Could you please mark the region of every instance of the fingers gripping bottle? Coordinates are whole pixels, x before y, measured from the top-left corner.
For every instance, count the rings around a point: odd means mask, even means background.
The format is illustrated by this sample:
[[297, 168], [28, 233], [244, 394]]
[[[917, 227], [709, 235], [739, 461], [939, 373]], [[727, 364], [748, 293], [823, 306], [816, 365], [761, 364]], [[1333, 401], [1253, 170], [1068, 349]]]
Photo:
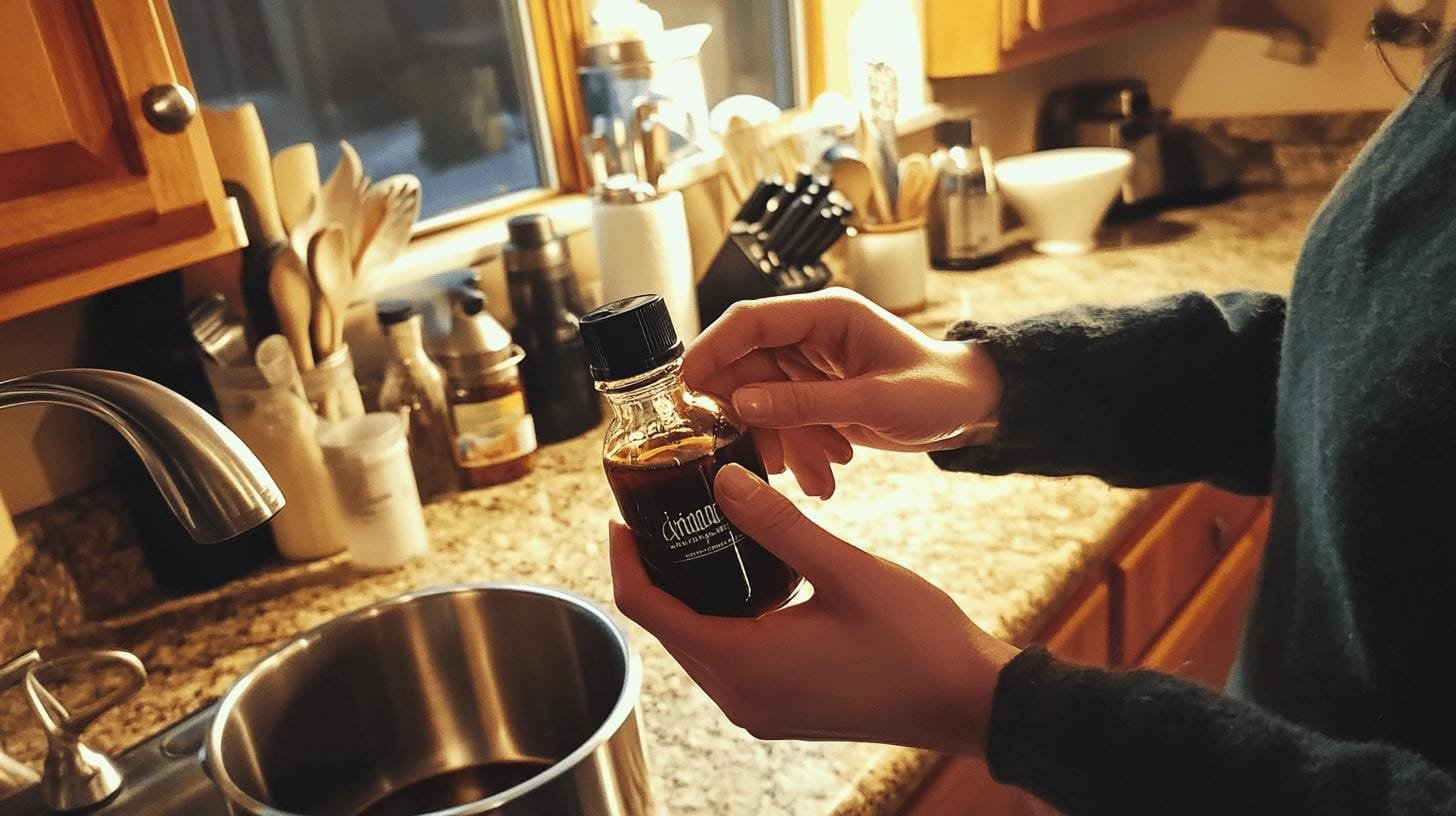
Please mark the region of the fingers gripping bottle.
[[750, 434], [725, 405], [710, 396], [687, 390], [680, 376], [682, 349], [663, 298], [657, 295], [640, 295], [608, 304], [582, 317], [581, 330], [593, 378], [613, 409], [604, 444], [604, 468], [624, 519], [636, 534], [641, 560], [654, 583], [704, 615], [755, 617], [786, 604], [802, 580], [794, 570], [737, 529], [721, 512], [714, 497], [714, 478], [721, 467], [734, 462], [764, 478], [766, 471]]

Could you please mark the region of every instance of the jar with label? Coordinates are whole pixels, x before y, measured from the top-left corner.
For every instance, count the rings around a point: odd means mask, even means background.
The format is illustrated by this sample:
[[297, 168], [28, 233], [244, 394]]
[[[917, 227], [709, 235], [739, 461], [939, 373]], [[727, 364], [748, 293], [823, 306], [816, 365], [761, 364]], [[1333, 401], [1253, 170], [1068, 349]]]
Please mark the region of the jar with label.
[[608, 304], [583, 316], [580, 329], [589, 355], [591, 373], [613, 409], [604, 445], [604, 468], [623, 517], [636, 535], [641, 560], [653, 582], [703, 615], [755, 617], [786, 604], [802, 581], [799, 573], [732, 525], [720, 512], [712, 489], [717, 471], [729, 464], [738, 464], [766, 479], [766, 471], [751, 435], [733, 416], [730, 408], [710, 396], [687, 390], [680, 375], [683, 350], [664, 300], [659, 295], [641, 295]]
[[527, 408], [519, 367], [525, 355], [521, 347], [513, 343], [510, 334], [487, 312], [485, 296], [473, 286], [465, 285], [450, 291], [450, 331], [435, 343], [435, 356], [446, 373], [447, 395], [456, 435], [454, 451], [463, 487], [480, 488], [512, 481], [529, 473], [537, 445], [533, 419]]
[[392, 569], [428, 551], [428, 538], [402, 421], [393, 413], [374, 413], [329, 424], [318, 432], [318, 441], [338, 496], [351, 560], [362, 569], [373, 570]]

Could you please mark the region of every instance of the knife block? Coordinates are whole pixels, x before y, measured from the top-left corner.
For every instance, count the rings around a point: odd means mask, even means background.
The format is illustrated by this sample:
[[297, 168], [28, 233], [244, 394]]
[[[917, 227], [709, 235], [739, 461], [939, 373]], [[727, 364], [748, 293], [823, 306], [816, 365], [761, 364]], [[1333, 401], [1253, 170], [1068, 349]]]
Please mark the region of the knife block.
[[774, 253], [764, 250], [754, 234], [736, 231], [728, 235], [696, 289], [701, 325], [705, 328], [736, 302], [817, 291], [828, 285], [832, 274], [821, 262], [802, 265], [783, 266]]

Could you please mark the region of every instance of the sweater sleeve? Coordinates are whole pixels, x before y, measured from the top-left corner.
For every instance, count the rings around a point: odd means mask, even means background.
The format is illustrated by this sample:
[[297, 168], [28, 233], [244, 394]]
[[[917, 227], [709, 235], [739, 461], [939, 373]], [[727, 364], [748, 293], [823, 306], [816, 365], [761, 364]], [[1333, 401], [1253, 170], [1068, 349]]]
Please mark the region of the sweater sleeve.
[[1255, 706], [1153, 671], [1118, 673], [1061, 663], [1039, 648], [1025, 651], [1003, 669], [994, 695], [986, 759], [995, 779], [1027, 790], [1071, 816], [1094, 816], [1136, 813], [1283, 815], [1401, 814], [1407, 816], [1456, 813], [1456, 779], [1418, 755], [1385, 743], [1340, 741], [1285, 721]]
[[1274, 398], [1285, 311], [1285, 299], [1273, 294], [1243, 291], [1213, 296], [1189, 292], [1130, 307], [1079, 307], [1002, 326], [962, 323], [952, 328], [950, 338], [983, 343], [998, 367], [1005, 388], [994, 441], [930, 455], [941, 468], [992, 474], [1019, 472], [1047, 475], [1091, 474], [1122, 487], [1208, 481], [1242, 493], [1267, 493], [1272, 465]]

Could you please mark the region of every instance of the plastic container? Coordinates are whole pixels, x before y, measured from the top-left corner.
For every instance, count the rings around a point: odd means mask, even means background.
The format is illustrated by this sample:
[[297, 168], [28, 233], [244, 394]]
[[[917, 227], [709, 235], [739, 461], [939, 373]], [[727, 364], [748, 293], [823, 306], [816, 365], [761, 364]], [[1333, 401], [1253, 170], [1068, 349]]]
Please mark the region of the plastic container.
[[270, 522], [278, 552], [290, 560], [313, 560], [342, 552], [346, 543], [337, 498], [315, 437], [319, 419], [306, 402], [288, 390], [270, 388], [257, 368], [249, 366], [220, 367], [208, 363], [204, 367], [215, 394], [223, 422], [245, 442], [276, 481], [287, 504]]
[[350, 558], [358, 567], [368, 570], [390, 570], [428, 551], [428, 536], [410, 457], [404, 424], [397, 414], [374, 413], [323, 426], [316, 436], [336, 489]]
[[[343, 346], [310, 369], [299, 373], [310, 405], [316, 414], [332, 422], [362, 416], [365, 412], [359, 384], [356, 379], [353, 361], [348, 346]], [[268, 389], [268, 383], [256, 366], [219, 366], [204, 360], [206, 374], [220, 403], [219, 408], [225, 415], [229, 408], [221, 404], [224, 400], [224, 390], [230, 400], [248, 400], [248, 394]]]

